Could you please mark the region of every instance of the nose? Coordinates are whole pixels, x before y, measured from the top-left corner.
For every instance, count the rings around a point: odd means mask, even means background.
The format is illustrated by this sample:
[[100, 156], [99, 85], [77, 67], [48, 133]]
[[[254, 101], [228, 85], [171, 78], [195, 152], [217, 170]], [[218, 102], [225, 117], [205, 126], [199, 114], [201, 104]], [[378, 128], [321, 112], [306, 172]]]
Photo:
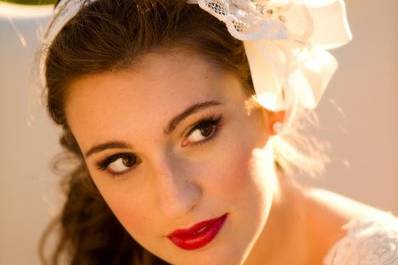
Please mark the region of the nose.
[[155, 193], [157, 194], [157, 202], [162, 213], [169, 218], [175, 219], [176, 218], [182, 217], [195, 208], [201, 198], [202, 190], [192, 177], [195, 173], [193, 167], [190, 167], [187, 162], [184, 163], [183, 159], [180, 159], [170, 154], [160, 159], [159, 158], [154, 166], [156, 189]]

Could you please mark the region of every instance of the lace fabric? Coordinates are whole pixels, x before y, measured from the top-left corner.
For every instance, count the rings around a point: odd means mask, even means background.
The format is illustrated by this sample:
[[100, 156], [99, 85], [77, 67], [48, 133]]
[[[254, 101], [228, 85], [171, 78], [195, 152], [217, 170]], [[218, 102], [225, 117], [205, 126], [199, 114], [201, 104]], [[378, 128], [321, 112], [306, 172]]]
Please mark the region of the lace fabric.
[[390, 213], [387, 213], [382, 215], [366, 219], [367, 220], [352, 220], [343, 227], [347, 232], [345, 236], [337, 242], [335, 244], [324, 258], [323, 265], [398, 265], [398, 219]]
[[305, 43], [312, 33], [313, 29], [313, 22], [308, 8], [303, 4], [301, 0], [267, 1], [268, 0], [258, 1], [236, 0], [227, 1], [223, 0], [189, 0], [190, 4], [196, 2], [205, 10], [225, 23], [231, 35], [240, 40], [279, 39], [292, 39]]

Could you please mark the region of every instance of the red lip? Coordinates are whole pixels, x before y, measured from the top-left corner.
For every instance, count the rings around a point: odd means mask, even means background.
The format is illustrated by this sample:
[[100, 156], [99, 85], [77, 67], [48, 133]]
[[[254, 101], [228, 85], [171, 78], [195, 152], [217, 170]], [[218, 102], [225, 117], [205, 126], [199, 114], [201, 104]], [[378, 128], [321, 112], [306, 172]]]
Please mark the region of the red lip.
[[187, 229], [177, 229], [167, 236], [171, 241], [179, 247], [183, 249], [190, 250], [199, 248], [204, 246], [210, 242], [217, 234], [223, 225], [227, 217], [228, 212], [220, 217], [213, 219], [200, 222]]

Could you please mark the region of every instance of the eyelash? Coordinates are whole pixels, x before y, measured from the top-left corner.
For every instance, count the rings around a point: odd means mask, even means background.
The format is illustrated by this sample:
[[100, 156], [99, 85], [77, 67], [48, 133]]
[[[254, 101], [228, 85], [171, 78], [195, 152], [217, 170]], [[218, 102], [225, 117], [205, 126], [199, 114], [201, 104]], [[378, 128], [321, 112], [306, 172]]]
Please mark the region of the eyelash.
[[210, 136], [204, 140], [191, 144], [193, 145], [197, 145], [202, 144], [212, 139], [218, 132], [221, 125], [222, 115], [214, 116], [216, 115], [210, 115], [204, 117], [196, 123], [190, 128], [186, 134], [185, 138], [187, 138], [196, 130], [210, 127], [214, 128], [214, 130]]
[[[137, 157], [132, 153], [118, 153], [113, 155], [112, 155], [101, 161], [97, 163], [97, 168], [102, 171], [106, 171], [109, 165], [119, 159], [133, 159], [137, 160]], [[108, 172], [112, 175], [121, 175], [126, 172], [120, 173], [115, 173], [110, 171]], [[135, 167], [136, 163], [135, 165], [131, 168]]]
[[[211, 127], [215, 129], [214, 130], [209, 137], [204, 140], [191, 144], [194, 145], [199, 145], [209, 141], [213, 139], [217, 134], [219, 130], [221, 123], [222, 119], [222, 115], [210, 115], [204, 117], [192, 126], [188, 131], [185, 138], [189, 137], [195, 130]], [[102, 171], [107, 171], [108, 166], [119, 159], [129, 159], [129, 161], [134, 160], [140, 160], [132, 153], [118, 153], [113, 155], [112, 155], [97, 163], [97, 168]], [[136, 166], [139, 162], [133, 165], [130, 169], [125, 171], [121, 173], [117, 173], [109, 171], [110, 174], [114, 176], [118, 176], [122, 175], [126, 173]]]

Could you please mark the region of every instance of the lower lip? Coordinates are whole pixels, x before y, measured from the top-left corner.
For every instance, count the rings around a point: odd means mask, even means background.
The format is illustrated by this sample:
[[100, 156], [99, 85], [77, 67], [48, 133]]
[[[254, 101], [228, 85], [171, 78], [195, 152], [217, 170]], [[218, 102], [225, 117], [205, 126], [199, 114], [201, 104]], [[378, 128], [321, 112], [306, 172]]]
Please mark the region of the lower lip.
[[212, 241], [222, 227], [227, 217], [227, 214], [220, 218], [211, 225], [207, 227], [205, 231], [201, 233], [190, 238], [186, 238], [172, 237], [169, 238], [174, 244], [183, 249], [188, 250], [192, 250], [200, 248], [206, 245]]

